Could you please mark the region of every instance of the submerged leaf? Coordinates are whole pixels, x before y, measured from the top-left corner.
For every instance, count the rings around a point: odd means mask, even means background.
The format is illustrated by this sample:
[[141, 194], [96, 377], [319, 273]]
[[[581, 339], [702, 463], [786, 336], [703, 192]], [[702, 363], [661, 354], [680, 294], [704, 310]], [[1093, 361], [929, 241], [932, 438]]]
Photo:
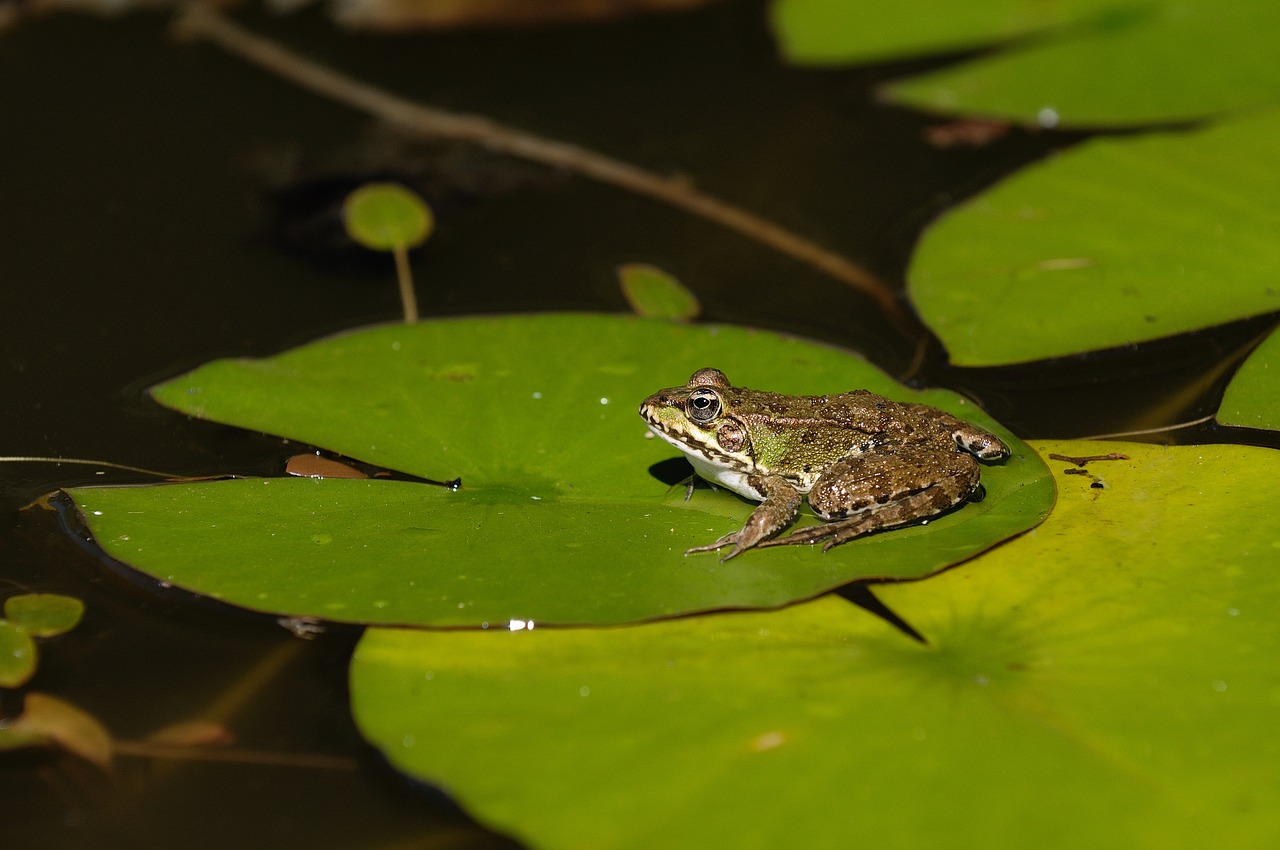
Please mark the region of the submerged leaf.
[[23, 713], [6, 726], [0, 727], [0, 750], [29, 746], [57, 746], [106, 770], [111, 767], [113, 746], [111, 736], [98, 720], [83, 710], [57, 697], [37, 692], [25, 694]]
[[[434, 481], [462, 477], [460, 489], [389, 480], [275, 479], [69, 491], [106, 552], [158, 579], [246, 607], [285, 616], [397, 624], [615, 623], [725, 607], [778, 606], [863, 577], [919, 577], [955, 563], [1037, 523], [1053, 503], [1052, 482], [1038, 458], [981, 412], [952, 393], [907, 391], [863, 360], [829, 347], [731, 326], [690, 327], [626, 317], [548, 315], [439, 321], [415, 326], [383, 326], [340, 336], [260, 361], [218, 361], [153, 390], [160, 401], [199, 416], [277, 434]], [[635, 410], [641, 398], [712, 364], [742, 383], [802, 395], [857, 387], [939, 406], [996, 431], [1015, 448], [1013, 459], [982, 471], [987, 498], [923, 525], [868, 537], [824, 554], [816, 547], [790, 547], [749, 553], [726, 565], [709, 555], [684, 557], [684, 550], [741, 527], [754, 505], [729, 493], [698, 491], [688, 502], [677, 483], [692, 471], [673, 448], [647, 435]]]
[[1196, 131], [1093, 141], [1026, 170], [948, 213], [923, 236], [908, 273], [910, 297], [957, 365], [978, 366], [1032, 361], [1150, 340], [1280, 309], [1276, 272], [1280, 265], [1280, 160], [1274, 154], [1274, 140], [1280, 133], [1280, 110]]
[[444, 788], [480, 821], [531, 846], [604, 850], [724, 847], [1049, 847], [1269, 847], [1280, 841], [1280, 740], [1272, 733], [1280, 684], [1280, 628], [1271, 614], [1280, 598], [1280, 533], [1272, 519], [1280, 452], [1241, 446], [1164, 447], [1079, 442], [1036, 444], [1041, 451], [1074, 455], [1125, 454], [1129, 460], [1090, 462], [1082, 476], [1055, 462], [1062, 497], [1052, 516], [1037, 530], [927, 581], [890, 584], [875, 592], [929, 639], [925, 646], [834, 597], [773, 612], [710, 615], [619, 629], [462, 633], [367, 630], [350, 666], [353, 712], [363, 733], [400, 771]]

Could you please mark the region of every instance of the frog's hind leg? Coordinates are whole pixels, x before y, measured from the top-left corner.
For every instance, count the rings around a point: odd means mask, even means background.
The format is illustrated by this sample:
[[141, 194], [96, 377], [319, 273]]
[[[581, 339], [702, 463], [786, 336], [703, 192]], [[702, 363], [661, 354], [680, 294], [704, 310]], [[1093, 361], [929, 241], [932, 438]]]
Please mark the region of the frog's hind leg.
[[956, 452], [916, 451], [904, 450], [897, 453], [848, 458], [833, 466], [808, 495], [810, 504], [827, 523], [800, 529], [782, 538], [761, 542], [761, 546], [808, 544], [825, 540], [824, 551], [853, 539], [876, 531], [905, 525], [940, 514], [967, 499], [980, 484], [980, 467], [972, 456]]
[[762, 542], [760, 546], [808, 544], [824, 541], [824, 551], [854, 539], [882, 529], [889, 529], [910, 524], [936, 515], [965, 500], [962, 498], [938, 508], [938, 493], [932, 489], [905, 496], [902, 500], [885, 507], [873, 514], [864, 514], [800, 529], [782, 538]]

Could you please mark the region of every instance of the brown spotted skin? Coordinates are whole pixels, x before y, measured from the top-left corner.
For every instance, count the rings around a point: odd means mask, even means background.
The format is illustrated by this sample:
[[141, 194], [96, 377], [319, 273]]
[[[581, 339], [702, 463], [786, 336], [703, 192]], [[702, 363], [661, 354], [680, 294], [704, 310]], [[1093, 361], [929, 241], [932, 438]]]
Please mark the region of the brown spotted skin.
[[[940, 514], [969, 498], [979, 486], [981, 467], [975, 458], [995, 461], [1009, 456], [1009, 449], [998, 437], [931, 406], [897, 402], [863, 390], [823, 396], [790, 396], [735, 387], [716, 369], [696, 371], [685, 386], [663, 390], [647, 398], [639, 410], [653, 431], [684, 451], [700, 475], [761, 502], [742, 529], [708, 545], [688, 549], [688, 554], [730, 548], [723, 561], [754, 547], [827, 541], [825, 549], [878, 530], [906, 524]], [[794, 519], [805, 493], [811, 508], [828, 523], [771, 540]]]

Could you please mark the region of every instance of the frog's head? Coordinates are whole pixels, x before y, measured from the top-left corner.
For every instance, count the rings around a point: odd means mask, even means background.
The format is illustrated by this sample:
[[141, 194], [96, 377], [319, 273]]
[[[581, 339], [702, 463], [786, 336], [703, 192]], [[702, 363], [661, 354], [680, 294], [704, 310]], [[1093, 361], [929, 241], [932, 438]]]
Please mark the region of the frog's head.
[[639, 413], [653, 432], [684, 452], [701, 472], [704, 466], [748, 470], [753, 468], [754, 460], [747, 428], [734, 411], [734, 389], [721, 371], [713, 368], [704, 368], [695, 372], [684, 386], [664, 389], [648, 397], [640, 406]]

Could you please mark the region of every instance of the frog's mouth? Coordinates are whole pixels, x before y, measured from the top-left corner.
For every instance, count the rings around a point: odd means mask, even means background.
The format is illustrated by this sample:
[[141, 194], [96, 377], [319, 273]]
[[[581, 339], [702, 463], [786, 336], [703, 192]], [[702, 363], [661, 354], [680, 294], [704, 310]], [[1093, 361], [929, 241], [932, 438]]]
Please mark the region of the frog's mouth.
[[724, 452], [714, 445], [702, 439], [695, 439], [695, 435], [689, 434], [685, 428], [673, 433], [660, 416], [657, 409], [645, 404], [641, 409], [641, 415], [652, 432], [677, 449], [694, 463], [695, 467], [706, 466], [723, 467], [729, 465], [741, 465], [744, 460]]

